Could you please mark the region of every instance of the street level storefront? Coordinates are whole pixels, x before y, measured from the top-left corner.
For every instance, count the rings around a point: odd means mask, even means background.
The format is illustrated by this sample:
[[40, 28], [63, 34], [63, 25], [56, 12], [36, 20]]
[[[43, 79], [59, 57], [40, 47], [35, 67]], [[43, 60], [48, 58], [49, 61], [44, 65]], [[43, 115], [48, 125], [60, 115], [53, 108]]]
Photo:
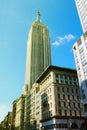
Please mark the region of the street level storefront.
[[61, 130], [59, 129], [66, 130], [75, 130], [73, 129], [80, 130], [85, 130], [85, 127], [87, 130], [87, 126], [85, 117], [74, 117], [66, 116], [68, 117], [64, 116], [65, 117], [61, 116], [59, 117], [55, 116], [53, 117], [52, 117], [46, 120], [41, 120], [40, 123], [41, 130], [50, 130], [48, 129], [55, 130]]

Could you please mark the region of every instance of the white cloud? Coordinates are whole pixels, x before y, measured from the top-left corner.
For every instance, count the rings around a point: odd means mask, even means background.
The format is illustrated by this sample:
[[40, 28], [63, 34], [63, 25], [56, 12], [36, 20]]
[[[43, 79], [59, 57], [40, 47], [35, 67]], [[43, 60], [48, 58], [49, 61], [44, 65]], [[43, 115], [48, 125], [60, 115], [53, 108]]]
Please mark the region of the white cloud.
[[9, 110], [10, 111], [11, 111], [11, 107], [9, 105], [5, 104], [0, 104], [0, 122], [3, 121], [3, 120], [7, 114]]
[[65, 43], [65, 42], [69, 42], [77, 37], [75, 37], [75, 36], [71, 34], [68, 34], [64, 36], [63, 37], [59, 36], [58, 35], [57, 40], [52, 43], [52, 45], [57, 46], [59, 46]]

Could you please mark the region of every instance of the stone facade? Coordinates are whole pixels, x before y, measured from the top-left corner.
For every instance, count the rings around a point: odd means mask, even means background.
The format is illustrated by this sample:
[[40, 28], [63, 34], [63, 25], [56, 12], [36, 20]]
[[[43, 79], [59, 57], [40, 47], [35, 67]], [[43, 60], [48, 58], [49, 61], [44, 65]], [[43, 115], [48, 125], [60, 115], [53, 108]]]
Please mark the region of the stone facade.
[[[50, 129], [54, 129], [55, 128], [55, 130], [60, 129], [61, 127], [67, 130], [69, 126], [69, 120], [71, 124], [75, 123], [77, 125], [78, 129], [79, 130], [79, 128], [84, 122], [84, 115], [81, 101], [79, 85], [78, 84], [77, 75], [76, 70], [72, 70], [72, 69], [50, 66], [38, 79], [36, 83], [33, 84], [32, 88], [28, 94], [26, 99], [27, 101], [27, 103], [26, 108], [27, 106], [26, 113], [26, 121], [25, 130], [42, 129], [46, 130], [50, 128]], [[53, 121], [54, 120], [58, 123], [52, 123]], [[56, 125], [56, 127], [52, 127], [55, 125], [54, 124]], [[79, 126], [78, 124], [80, 123], [81, 125]]]

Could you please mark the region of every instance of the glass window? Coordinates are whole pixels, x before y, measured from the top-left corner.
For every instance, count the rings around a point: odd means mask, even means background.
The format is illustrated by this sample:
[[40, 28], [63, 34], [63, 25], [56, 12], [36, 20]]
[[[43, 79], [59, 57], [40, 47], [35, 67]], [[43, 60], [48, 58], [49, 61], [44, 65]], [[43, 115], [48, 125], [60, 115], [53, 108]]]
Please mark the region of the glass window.
[[65, 99], [65, 95], [63, 93], [63, 99]]
[[62, 87], [62, 92], [64, 92], [64, 87]]
[[64, 102], [64, 107], [66, 107], [66, 102]]
[[69, 88], [67, 88], [67, 92], [69, 92]]
[[72, 94], [74, 92], [72, 87], [71, 90]]
[[59, 92], [60, 91], [60, 87], [57, 87], [57, 91]]
[[65, 116], [67, 116], [67, 110], [65, 110]]
[[60, 94], [58, 94], [58, 98], [60, 99]]
[[83, 43], [80, 41], [79, 44], [80, 45]]
[[59, 100], [58, 105], [58, 107], [61, 107], [61, 102]]
[[68, 99], [70, 99], [70, 95], [68, 95]]
[[59, 115], [62, 115], [62, 113], [60, 109], [59, 111]]

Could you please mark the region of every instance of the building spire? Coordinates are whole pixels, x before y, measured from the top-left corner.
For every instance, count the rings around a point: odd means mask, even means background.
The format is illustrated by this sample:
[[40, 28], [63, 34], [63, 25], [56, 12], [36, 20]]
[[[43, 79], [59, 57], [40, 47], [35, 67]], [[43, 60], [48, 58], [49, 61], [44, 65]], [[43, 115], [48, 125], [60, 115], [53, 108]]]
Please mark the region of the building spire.
[[40, 22], [41, 22], [40, 16], [41, 16], [40, 14], [40, 10], [38, 8], [37, 17], [37, 21]]

